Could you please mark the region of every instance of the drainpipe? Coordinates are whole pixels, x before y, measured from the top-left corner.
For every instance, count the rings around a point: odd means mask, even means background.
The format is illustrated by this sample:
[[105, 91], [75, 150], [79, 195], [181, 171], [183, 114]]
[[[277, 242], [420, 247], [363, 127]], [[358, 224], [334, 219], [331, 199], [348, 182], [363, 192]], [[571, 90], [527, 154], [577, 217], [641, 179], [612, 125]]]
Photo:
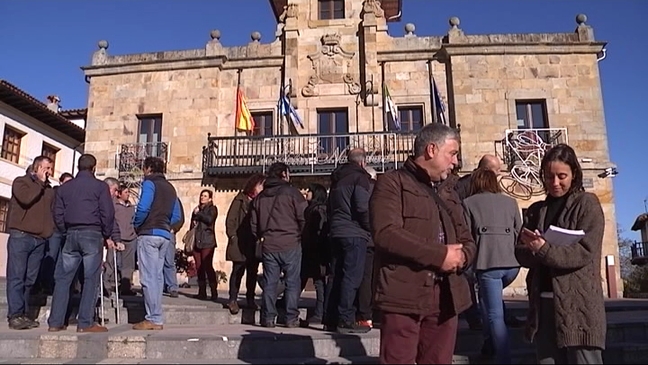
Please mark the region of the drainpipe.
[[388, 18], [387, 21], [391, 21], [390, 20], [399, 18], [402, 14], [402, 12], [403, 11], [399, 10], [398, 14], [397, 14], [393, 16]]

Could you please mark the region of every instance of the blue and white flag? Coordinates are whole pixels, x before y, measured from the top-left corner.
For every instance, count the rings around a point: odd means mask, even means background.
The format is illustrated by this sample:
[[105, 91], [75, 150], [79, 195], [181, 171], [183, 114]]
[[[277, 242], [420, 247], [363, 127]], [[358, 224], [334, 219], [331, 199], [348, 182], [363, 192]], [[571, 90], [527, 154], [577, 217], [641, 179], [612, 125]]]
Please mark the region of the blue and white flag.
[[439, 90], [436, 85], [436, 83], [434, 79], [432, 79], [433, 85], [433, 89], [435, 101], [435, 106], [438, 119], [439, 122], [447, 125], [445, 117], [445, 106], [441, 97]]
[[292, 105], [286, 95], [283, 95], [279, 101], [279, 111], [280, 115], [285, 117], [293, 123], [296, 127], [298, 126], [304, 129], [304, 124], [301, 118], [294, 107]]

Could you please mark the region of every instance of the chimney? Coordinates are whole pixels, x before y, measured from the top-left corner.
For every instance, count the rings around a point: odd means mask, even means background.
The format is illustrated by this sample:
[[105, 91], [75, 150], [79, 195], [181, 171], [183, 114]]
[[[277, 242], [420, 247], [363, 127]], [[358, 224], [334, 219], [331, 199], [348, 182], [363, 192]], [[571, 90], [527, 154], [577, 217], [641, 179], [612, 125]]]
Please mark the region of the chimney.
[[56, 113], [60, 112], [62, 107], [58, 104], [60, 103], [60, 98], [56, 95], [48, 95], [47, 98], [48, 102], [47, 104], [47, 108]]

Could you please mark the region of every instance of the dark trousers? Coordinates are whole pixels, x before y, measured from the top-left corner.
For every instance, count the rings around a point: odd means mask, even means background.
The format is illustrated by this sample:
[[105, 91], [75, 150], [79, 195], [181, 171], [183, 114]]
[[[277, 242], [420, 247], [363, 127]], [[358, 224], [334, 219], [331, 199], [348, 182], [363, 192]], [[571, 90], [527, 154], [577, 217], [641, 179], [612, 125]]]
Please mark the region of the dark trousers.
[[[103, 282], [104, 288], [111, 291], [115, 289], [118, 282], [122, 286], [121, 290], [130, 290], [131, 286], [133, 273], [135, 270], [135, 258], [137, 246], [137, 240], [132, 241], [122, 241], [125, 247], [123, 251], [115, 252], [115, 249], [108, 249], [107, 252], [105, 265], [106, 269], [103, 276]], [[119, 277], [114, 278], [115, 270], [114, 263], [117, 262], [117, 270]], [[116, 254], [116, 261], [114, 255]]]
[[100, 284], [100, 274], [102, 265], [103, 249], [104, 240], [101, 232], [88, 230], [73, 230], [67, 232], [66, 242], [63, 248], [56, 267], [55, 276], [56, 285], [54, 289], [51, 312], [48, 321], [49, 327], [60, 327], [64, 326], [67, 318], [70, 295], [70, 288], [79, 267], [83, 261], [83, 284], [78, 316], [78, 328], [86, 328], [92, 326], [94, 322], [94, 311], [97, 301], [97, 290]]
[[329, 277], [329, 282], [330, 288], [327, 288], [328, 296], [326, 303], [325, 325], [335, 327], [341, 322], [348, 323], [355, 323], [356, 319], [356, 309], [354, 305], [358, 289], [361, 283], [363, 276], [368, 239], [359, 237], [352, 237], [348, 238], [333, 238], [332, 277]]
[[534, 340], [536, 349], [538, 364], [603, 364], [602, 351], [600, 348], [588, 347], [574, 347], [558, 348], [556, 342], [555, 310], [553, 298], [542, 298], [540, 303], [539, 314], [538, 330]]
[[193, 255], [196, 267], [198, 282], [203, 282], [208, 281], [212, 285], [217, 284], [215, 271], [213, 267], [213, 259], [215, 247], [202, 249], [198, 248], [194, 249]]
[[30, 293], [38, 277], [41, 264], [45, 251], [45, 242], [46, 240], [12, 228], [9, 232], [9, 237], [7, 245], [7, 284], [6, 293], [8, 305], [8, 319], [28, 314]]
[[240, 287], [242, 283], [243, 274], [247, 274], [246, 279], [246, 298], [248, 302], [253, 301], [255, 297], [255, 294], [258, 277], [258, 272], [259, 262], [255, 260], [249, 260], [245, 262], [233, 262], [232, 271], [230, 276], [229, 289], [229, 302], [236, 302], [240, 291]]
[[[383, 312], [381, 325], [380, 364], [452, 364], [458, 328], [458, 316], [449, 316], [443, 315], [438, 307], [432, 310], [430, 315], [412, 315]], [[436, 284], [431, 293], [434, 297], [434, 302], [439, 305], [441, 298], [441, 286]]]
[[[325, 276], [318, 277], [312, 278], [316, 293], [316, 305], [313, 313], [311, 318], [315, 319], [322, 320], [324, 315], [324, 309], [326, 278]], [[302, 277], [301, 284], [301, 292], [305, 289], [307, 282], [310, 278], [306, 277]]]
[[52, 293], [54, 286], [54, 274], [57, 260], [65, 240], [65, 235], [57, 231], [55, 231], [52, 236], [47, 239], [45, 246], [45, 254], [42, 262], [38, 281], [39, 280], [47, 292]]
[[300, 275], [302, 254], [301, 245], [289, 250], [280, 252], [263, 252], [262, 260], [263, 266], [263, 285], [261, 317], [262, 321], [268, 324], [274, 322], [277, 316], [277, 310], [276, 303], [278, 295], [278, 287], [282, 270], [284, 273], [285, 288], [284, 295], [286, 310], [286, 323], [292, 323], [298, 320], [299, 313], [298, 308], [298, 303], [301, 290], [300, 283], [301, 285]]
[[357, 297], [356, 301], [357, 305], [357, 319], [365, 321], [369, 320], [373, 320], [373, 311], [372, 307], [373, 301], [373, 289], [372, 291], [373, 284], [374, 262], [374, 247], [367, 247], [362, 280], [357, 293]]

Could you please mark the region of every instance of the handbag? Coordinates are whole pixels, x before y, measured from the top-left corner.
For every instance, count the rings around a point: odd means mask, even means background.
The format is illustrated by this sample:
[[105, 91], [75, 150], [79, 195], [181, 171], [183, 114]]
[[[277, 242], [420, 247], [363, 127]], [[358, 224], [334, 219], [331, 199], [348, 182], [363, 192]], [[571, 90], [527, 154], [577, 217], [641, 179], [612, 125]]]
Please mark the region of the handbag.
[[[262, 233], [255, 243], [255, 256], [258, 261], [262, 260], [263, 254], [263, 247], [264, 237]], [[265, 228], [267, 231], [272, 214], [274, 210], [277, 198], [280, 195], [281, 191], [280, 189], [274, 197], [272, 201], [271, 207], [268, 213], [268, 217], [266, 221]], [[256, 212], [259, 219], [260, 217], [260, 212]]]
[[193, 252], [194, 251], [195, 243], [195, 232], [196, 234], [195, 227], [187, 231], [184, 235], [182, 239], [182, 241], [184, 245], [184, 249], [185, 253], [189, 254]]

